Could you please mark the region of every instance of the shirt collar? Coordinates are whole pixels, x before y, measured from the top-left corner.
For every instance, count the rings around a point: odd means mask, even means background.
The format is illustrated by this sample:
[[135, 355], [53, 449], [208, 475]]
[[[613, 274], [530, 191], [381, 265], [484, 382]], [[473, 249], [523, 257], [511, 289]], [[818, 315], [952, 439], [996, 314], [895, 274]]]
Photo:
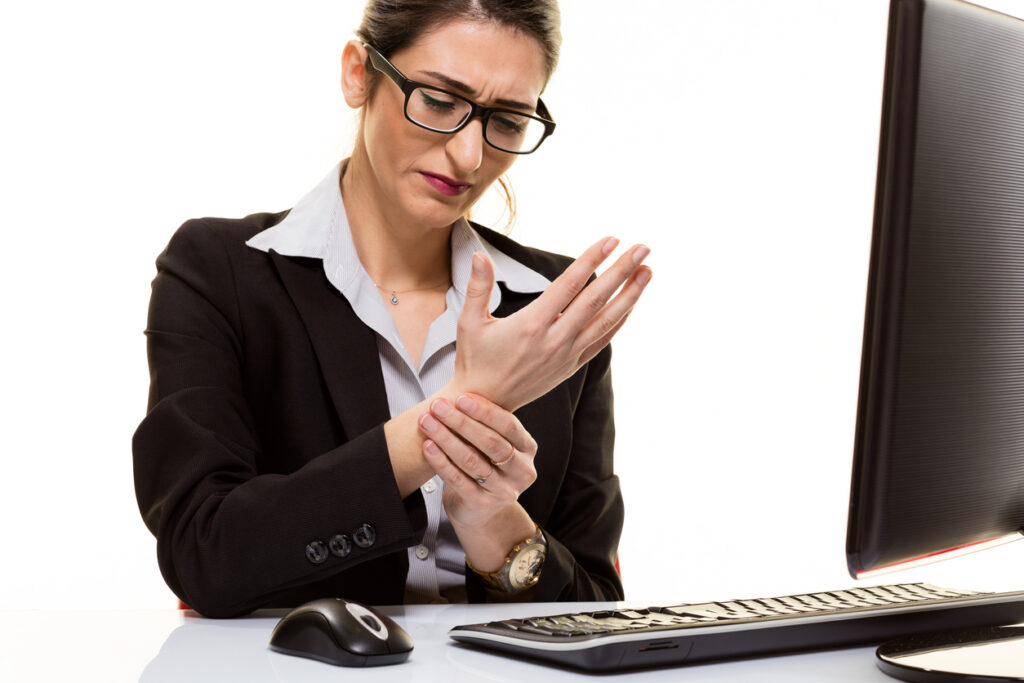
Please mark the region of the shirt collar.
[[[346, 159], [334, 167], [321, 182], [301, 199], [281, 222], [257, 234], [246, 242], [248, 246], [268, 253], [272, 249], [282, 255], [323, 259], [326, 276], [340, 292], [345, 293], [356, 278], [365, 275], [354, 246], [340, 190], [340, 178]], [[491, 294], [490, 309], [494, 310], [500, 302], [499, 281], [512, 291], [531, 294], [542, 291], [551, 283], [546, 277], [511, 258], [491, 245], [476, 232], [465, 218], [459, 218], [453, 226], [451, 241], [453, 286], [464, 298], [469, 278], [473, 253], [481, 251], [487, 254], [494, 263], [496, 282]]]

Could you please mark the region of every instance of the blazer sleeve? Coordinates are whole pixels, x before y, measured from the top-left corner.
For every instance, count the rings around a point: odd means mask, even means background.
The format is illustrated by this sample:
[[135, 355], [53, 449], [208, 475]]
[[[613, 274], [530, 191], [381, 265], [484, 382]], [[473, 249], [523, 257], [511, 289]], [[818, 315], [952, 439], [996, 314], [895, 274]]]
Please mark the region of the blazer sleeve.
[[614, 438], [613, 399], [610, 368], [611, 348], [607, 347], [586, 365], [586, 377], [573, 415], [571, 452], [565, 477], [550, 516], [543, 527], [548, 543], [547, 559], [532, 599], [538, 601], [598, 601], [623, 599], [623, 588], [616, 566], [618, 544], [624, 520], [624, 505], [618, 478], [614, 473], [613, 462]]
[[[613, 462], [614, 435], [613, 402], [610, 367], [611, 349], [607, 346], [579, 372], [585, 376], [573, 411], [571, 445], [566, 471], [547, 515], [537, 510], [528, 510], [541, 527], [548, 543], [547, 557], [538, 583], [528, 594], [527, 599], [538, 602], [561, 601], [603, 601], [623, 599], [623, 586], [616, 567], [618, 543], [624, 521], [624, 505], [618, 478], [614, 473]], [[475, 601], [500, 600], [503, 596], [487, 591], [474, 572], [466, 571], [469, 596]]]
[[245, 345], [233, 262], [224, 236], [199, 219], [182, 225], [157, 261], [146, 332], [151, 381], [148, 412], [132, 439], [137, 500], [145, 523], [156, 536], [159, 567], [170, 588], [186, 603], [207, 616], [228, 617], [247, 613], [296, 588], [328, 579], [340, 572], [416, 543], [427, 523], [421, 497], [417, 493], [401, 500], [388, 455], [382, 425], [314, 457], [294, 472], [270, 475], [260, 468], [263, 453], [249, 404], [242, 369]]

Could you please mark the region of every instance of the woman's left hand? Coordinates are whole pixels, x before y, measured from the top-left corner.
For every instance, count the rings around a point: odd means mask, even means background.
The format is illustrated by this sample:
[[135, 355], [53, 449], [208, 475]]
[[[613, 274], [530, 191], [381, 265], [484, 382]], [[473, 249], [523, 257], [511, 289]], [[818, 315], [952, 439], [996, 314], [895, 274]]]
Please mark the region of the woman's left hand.
[[512, 413], [477, 395], [461, 395], [452, 403], [445, 399], [437, 399], [430, 405], [430, 413], [422, 415], [419, 421], [420, 428], [427, 438], [423, 444], [424, 458], [445, 483], [444, 504], [448, 516], [456, 529], [489, 525], [516, 503], [520, 494], [535, 482], [537, 475], [533, 461], [537, 451], [537, 443]]

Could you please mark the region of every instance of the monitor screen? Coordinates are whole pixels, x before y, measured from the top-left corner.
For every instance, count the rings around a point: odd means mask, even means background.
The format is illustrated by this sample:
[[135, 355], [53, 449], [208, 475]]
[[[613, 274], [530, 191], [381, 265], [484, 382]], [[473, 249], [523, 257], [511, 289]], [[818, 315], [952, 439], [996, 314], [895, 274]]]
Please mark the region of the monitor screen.
[[846, 554], [851, 575], [858, 576], [1016, 535], [1024, 528], [1024, 22], [959, 0], [891, 0], [879, 158]]

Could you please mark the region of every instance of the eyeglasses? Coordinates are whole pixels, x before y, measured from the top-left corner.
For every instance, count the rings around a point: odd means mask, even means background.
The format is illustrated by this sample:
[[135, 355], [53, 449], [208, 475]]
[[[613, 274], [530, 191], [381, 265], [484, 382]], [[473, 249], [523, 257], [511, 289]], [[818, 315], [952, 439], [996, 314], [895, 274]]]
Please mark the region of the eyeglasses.
[[403, 74], [372, 46], [365, 44], [373, 68], [387, 76], [401, 89], [405, 96], [404, 115], [411, 123], [431, 131], [450, 134], [456, 133], [468, 125], [473, 118], [480, 117], [482, 121], [484, 139], [491, 146], [501, 151], [516, 154], [528, 154], [534, 152], [548, 135], [552, 134], [556, 126], [542, 101], [538, 98], [537, 115], [530, 115], [512, 109], [481, 106], [462, 96], [433, 86], [408, 79]]

